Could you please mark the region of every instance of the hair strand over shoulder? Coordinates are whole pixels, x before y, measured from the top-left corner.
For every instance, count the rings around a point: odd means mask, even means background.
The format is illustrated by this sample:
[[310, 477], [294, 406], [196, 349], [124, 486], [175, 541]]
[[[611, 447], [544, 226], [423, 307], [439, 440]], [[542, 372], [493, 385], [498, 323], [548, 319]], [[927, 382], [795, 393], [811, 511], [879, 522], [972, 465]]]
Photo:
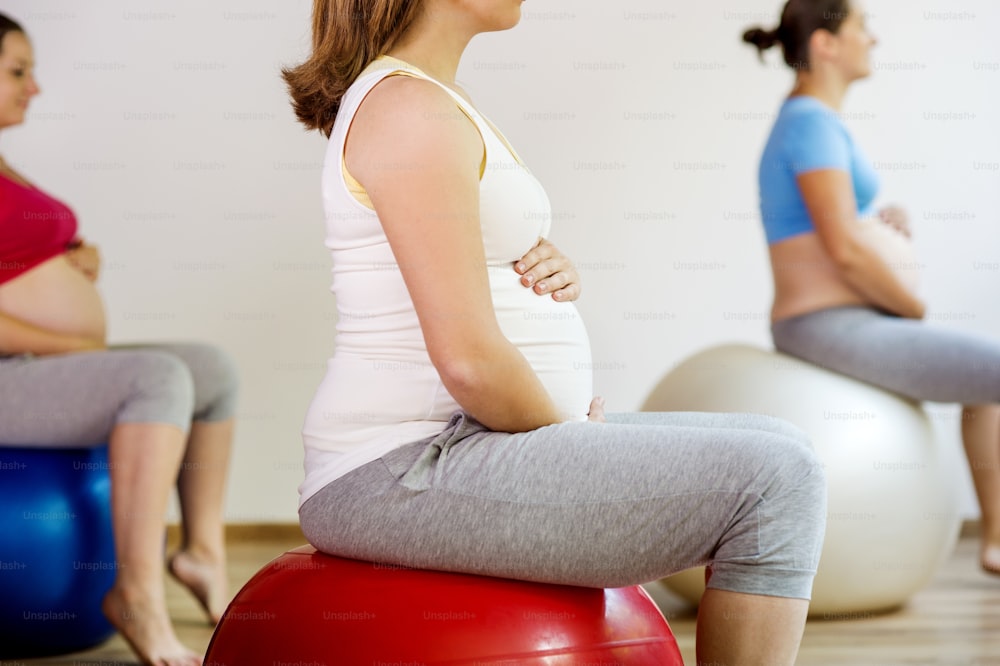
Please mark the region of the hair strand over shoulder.
[[316, 129], [330, 136], [343, 95], [360, 73], [375, 59], [389, 50], [414, 22], [422, 5], [421, 0], [314, 0], [312, 23], [312, 53], [303, 64], [282, 70], [297, 118], [309, 129]]

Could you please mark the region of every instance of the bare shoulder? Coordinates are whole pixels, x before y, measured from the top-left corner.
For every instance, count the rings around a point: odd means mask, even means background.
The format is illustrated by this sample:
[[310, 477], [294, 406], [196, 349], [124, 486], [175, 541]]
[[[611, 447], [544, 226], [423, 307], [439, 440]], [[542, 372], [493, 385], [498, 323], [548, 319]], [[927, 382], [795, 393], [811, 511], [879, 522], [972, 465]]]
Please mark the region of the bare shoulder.
[[[473, 169], [477, 172], [485, 150], [479, 131], [450, 94], [435, 82], [409, 76], [388, 76], [377, 84], [365, 98], [354, 117], [345, 148], [346, 167], [371, 194], [371, 189], [399, 176], [412, 177], [414, 171], [446, 172], [455, 173]], [[386, 164], [394, 164], [396, 168], [386, 170]]]
[[467, 136], [471, 124], [453, 97], [439, 85], [431, 81], [407, 75], [393, 75], [385, 78], [372, 89], [362, 103], [355, 117], [352, 132], [359, 128], [374, 128], [381, 132], [401, 131], [411, 134], [416, 131], [436, 135], [457, 133]]
[[367, 95], [361, 108], [397, 108], [401, 106], [417, 105], [424, 106], [441, 104], [449, 100], [447, 93], [434, 82], [401, 73], [387, 75], [376, 84]]

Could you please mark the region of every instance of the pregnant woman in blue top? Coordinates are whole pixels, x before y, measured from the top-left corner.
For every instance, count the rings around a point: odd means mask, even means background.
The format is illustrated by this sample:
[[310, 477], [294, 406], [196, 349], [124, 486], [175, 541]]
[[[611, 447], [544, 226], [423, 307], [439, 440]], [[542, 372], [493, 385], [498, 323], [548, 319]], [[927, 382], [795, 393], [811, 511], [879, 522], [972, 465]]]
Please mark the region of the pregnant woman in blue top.
[[909, 227], [905, 213], [899, 208], [871, 210], [878, 188], [878, 176], [837, 115], [850, 84], [870, 74], [869, 51], [876, 42], [865, 26], [864, 10], [856, 0], [791, 0], [784, 6], [779, 27], [770, 31], [757, 28], [747, 31], [743, 39], [762, 51], [780, 43], [786, 63], [796, 72], [794, 88], [782, 105], [762, 157], [759, 174], [761, 212], [769, 245], [775, 291], [772, 313], [772, 333], [776, 349], [915, 399], [963, 404], [962, 434], [982, 515], [981, 564], [987, 572], [1000, 572], [1000, 342], [923, 323], [925, 305], [915, 292]]

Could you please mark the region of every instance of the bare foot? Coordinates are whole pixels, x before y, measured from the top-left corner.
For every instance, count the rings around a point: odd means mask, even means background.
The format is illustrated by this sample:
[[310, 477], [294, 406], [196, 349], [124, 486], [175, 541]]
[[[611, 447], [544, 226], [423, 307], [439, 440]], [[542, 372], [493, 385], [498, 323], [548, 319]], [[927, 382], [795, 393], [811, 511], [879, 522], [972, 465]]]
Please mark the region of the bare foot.
[[215, 562], [200, 558], [191, 552], [181, 550], [169, 559], [168, 567], [173, 577], [190, 590], [205, 610], [214, 626], [219, 623], [229, 602], [228, 585], [224, 561]]
[[116, 627], [143, 664], [154, 666], [202, 666], [202, 658], [184, 646], [177, 638], [167, 616], [165, 604], [161, 599], [158, 603], [152, 596], [137, 594], [130, 594], [115, 586], [106, 595], [102, 604], [102, 609], [109, 622]]
[[981, 568], [988, 573], [996, 575], [1000, 575], [1000, 545], [988, 543], [984, 541], [981, 547]]

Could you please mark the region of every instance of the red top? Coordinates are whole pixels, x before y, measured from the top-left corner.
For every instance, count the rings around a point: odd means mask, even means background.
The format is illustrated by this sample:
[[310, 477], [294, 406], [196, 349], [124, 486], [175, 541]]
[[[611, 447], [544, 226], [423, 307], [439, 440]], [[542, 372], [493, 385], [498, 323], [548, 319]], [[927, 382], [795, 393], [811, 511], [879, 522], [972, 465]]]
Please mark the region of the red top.
[[0, 175], [0, 284], [7, 282], [45, 261], [66, 251], [77, 233], [77, 221], [71, 209], [33, 186], [25, 185]]

